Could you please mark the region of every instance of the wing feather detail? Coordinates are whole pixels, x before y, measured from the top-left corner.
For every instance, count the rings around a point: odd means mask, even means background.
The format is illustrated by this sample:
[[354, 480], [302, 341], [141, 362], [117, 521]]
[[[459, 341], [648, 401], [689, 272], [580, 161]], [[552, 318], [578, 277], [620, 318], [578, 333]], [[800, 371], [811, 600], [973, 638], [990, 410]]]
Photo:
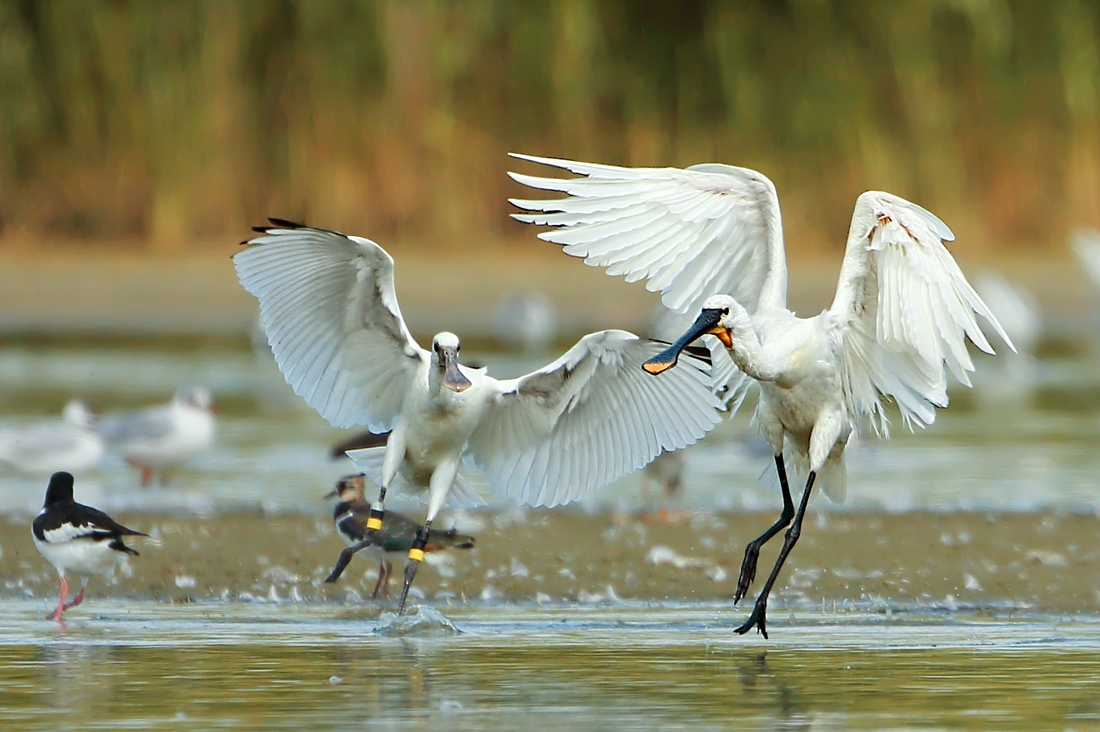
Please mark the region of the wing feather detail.
[[786, 277], [778, 199], [772, 182], [757, 171], [720, 164], [699, 165], [688, 168], [630, 168], [513, 154], [516, 158], [569, 171], [585, 177], [564, 179], [509, 173], [514, 180], [530, 188], [566, 193], [567, 199], [511, 199], [512, 204], [528, 213], [513, 214], [518, 221], [555, 227], [538, 238], [562, 245], [567, 254], [583, 258], [589, 266], [605, 267], [610, 275], [626, 277], [627, 281], [646, 280], [647, 289], [661, 292], [665, 306], [681, 314], [696, 314], [708, 295], [728, 293], [753, 313], [761, 304], [785, 305]]
[[366, 425], [375, 433], [390, 429], [416, 371], [429, 357], [411, 336], [401, 316], [395, 294], [392, 257], [371, 240], [320, 229], [299, 227], [295, 228], [268, 228], [233, 257], [240, 283], [260, 301], [261, 318], [276, 361], [288, 383], [305, 401], [335, 427]]
[[573, 501], [647, 464], [663, 451], [680, 449], [694, 443], [719, 422], [721, 402], [712, 394], [708, 364], [685, 353], [678, 367], [655, 377], [643, 372], [641, 364], [664, 348], [623, 331], [612, 330], [589, 334], [553, 364], [520, 378], [498, 382], [499, 393], [467, 443], [467, 459], [484, 474], [491, 489], [525, 504], [552, 506]]
[[947, 371], [965, 385], [970, 385], [968, 374], [975, 369], [964, 344], [967, 338], [983, 352], [994, 352], [977, 321], [980, 315], [1011, 348], [1011, 340], [964, 276], [943, 242], [955, 240], [952, 232], [940, 219], [920, 206], [885, 192], [866, 192], [857, 199], [836, 295], [829, 312], [840, 328], [843, 340], [845, 393], [856, 417], [867, 415], [880, 435], [888, 433], [888, 422], [883, 412], [882, 397], [894, 399], [907, 427], [931, 425], [935, 418], [935, 407], [947, 406]]

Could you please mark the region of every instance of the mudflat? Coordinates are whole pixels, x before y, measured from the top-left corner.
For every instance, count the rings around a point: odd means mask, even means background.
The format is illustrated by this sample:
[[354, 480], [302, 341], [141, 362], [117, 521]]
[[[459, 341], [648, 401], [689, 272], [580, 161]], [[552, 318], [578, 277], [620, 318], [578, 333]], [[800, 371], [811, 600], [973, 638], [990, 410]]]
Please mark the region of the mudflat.
[[[902, 513], [822, 513], [809, 516], [798, 544], [779, 579], [772, 607], [826, 609], [852, 607], [888, 612], [908, 608], [1094, 613], [1100, 608], [1100, 520], [1095, 516], [1046, 513], [920, 512]], [[430, 603], [446, 604], [479, 602], [594, 603], [609, 601], [731, 601], [745, 543], [763, 531], [774, 515], [696, 512], [651, 515], [531, 510], [475, 513], [466, 517], [461, 529], [478, 537], [475, 549], [430, 556], [414, 585]], [[369, 603], [379, 565], [363, 555], [355, 559], [337, 585], [322, 584], [343, 546], [328, 516], [286, 513], [232, 512], [204, 517], [122, 513], [116, 518], [153, 536], [132, 542], [142, 554], [123, 565], [112, 580], [92, 579], [89, 603], [116, 597], [170, 602], [219, 601]], [[56, 574], [30, 543], [29, 516], [9, 515], [1, 518], [0, 597], [43, 598], [44, 609], [57, 591]], [[750, 600], [765, 578], [781, 542], [781, 534], [764, 549]], [[400, 591], [401, 563], [397, 561], [391, 596]]]

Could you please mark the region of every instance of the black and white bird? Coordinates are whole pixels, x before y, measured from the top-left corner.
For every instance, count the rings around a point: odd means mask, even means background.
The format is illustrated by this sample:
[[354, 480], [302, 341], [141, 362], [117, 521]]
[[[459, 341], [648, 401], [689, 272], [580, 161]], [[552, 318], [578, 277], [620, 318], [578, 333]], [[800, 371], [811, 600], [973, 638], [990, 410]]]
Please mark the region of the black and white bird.
[[[261, 315], [276, 361], [292, 389], [334, 426], [364, 425], [376, 433], [391, 430], [386, 446], [349, 453], [358, 468], [380, 485], [380, 495], [367, 522], [371, 532], [382, 528], [385, 491], [402, 487], [429, 499], [425, 521], [409, 552], [399, 613], [430, 536], [431, 523], [450, 495], [475, 504], [479, 500], [467, 478], [469, 468], [482, 472], [490, 489], [528, 505], [551, 506], [572, 501], [642, 467], [664, 450], [677, 450], [697, 441], [720, 420], [707, 363], [691, 356], [669, 378], [654, 380], [640, 366], [662, 347], [619, 329], [588, 334], [555, 362], [519, 378], [501, 380], [459, 363], [459, 338], [448, 331], [436, 334], [428, 351], [418, 345], [401, 316], [394, 284], [394, 260], [379, 245], [367, 239], [275, 219], [233, 257], [239, 280], [260, 301]], [[356, 545], [368, 548], [370, 538]]]
[[[338, 497], [339, 501], [334, 510], [334, 521], [338, 532], [350, 548], [371, 537], [372, 544], [363, 550], [368, 556], [379, 561], [379, 575], [371, 599], [377, 598], [380, 590], [386, 598], [394, 559], [399, 559], [411, 549], [421, 526], [416, 521], [393, 511], [386, 511], [384, 528], [370, 534], [366, 527], [371, 507], [365, 496], [365, 475], [358, 474], [342, 477], [326, 498]], [[425, 554], [451, 549], [469, 549], [475, 546], [475, 538], [452, 529], [445, 531], [433, 531], [424, 549]], [[345, 550], [325, 582], [334, 583], [346, 568], [355, 552]]]
[[[60, 581], [60, 598], [57, 607], [49, 618], [61, 622], [64, 611], [82, 602], [88, 581], [92, 575], [110, 576], [116, 565], [128, 556], [137, 556], [138, 552], [125, 544], [123, 540], [124, 536], [148, 536], [143, 533], [123, 526], [99, 510], [75, 502], [73, 496], [74, 477], [68, 472], [57, 472], [51, 476], [46, 492], [44, 506], [32, 523], [32, 536], [36, 549], [58, 570]], [[67, 570], [82, 577], [81, 589], [72, 602], [66, 602], [68, 594]]]
[[[852, 431], [865, 419], [881, 435], [887, 435], [886, 401], [894, 401], [906, 425], [931, 425], [937, 409], [948, 406], [947, 371], [966, 386], [974, 366], [965, 344], [968, 338], [980, 351], [994, 352], [978, 323], [980, 317], [1011, 347], [1009, 336], [966, 279], [944, 244], [955, 239], [946, 224], [921, 206], [886, 192], [866, 192], [857, 197], [833, 306], [813, 318], [799, 318], [787, 306], [787, 269], [779, 202], [773, 182], [757, 171], [721, 164], [696, 165], [689, 168], [629, 168], [519, 155], [520, 159], [567, 170], [581, 177], [564, 179], [511, 174], [516, 181], [536, 189], [566, 193], [566, 198], [511, 201], [527, 213], [514, 215], [520, 221], [556, 227], [538, 237], [564, 246], [564, 252], [634, 282], [645, 278], [648, 290], [661, 292], [665, 307], [697, 319], [671, 349], [645, 364], [650, 374], [670, 373], [683, 347], [707, 333], [723, 341], [736, 367], [725, 381], [732, 412], [752, 382], [761, 390], [755, 417], [773, 453], [785, 505], [778, 520], [746, 548], [735, 596], [740, 601], [754, 579], [760, 547], [789, 524], [782, 549], [740, 634], [754, 628], [766, 636], [766, 602], [781, 567], [799, 537], [807, 504], [816, 482], [833, 499], [842, 500], [845, 486], [844, 450]], [[785, 456], [807, 480], [796, 510], [787, 482]]]

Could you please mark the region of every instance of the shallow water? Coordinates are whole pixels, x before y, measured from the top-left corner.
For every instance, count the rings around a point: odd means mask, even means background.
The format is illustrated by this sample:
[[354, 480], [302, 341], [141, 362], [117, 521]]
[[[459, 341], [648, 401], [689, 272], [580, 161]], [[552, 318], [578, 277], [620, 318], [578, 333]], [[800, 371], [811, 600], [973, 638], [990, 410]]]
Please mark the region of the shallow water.
[[[44, 619], [52, 569], [5, 540], [9, 593], [26, 594], [33, 574], [37, 599], [0, 599], [0, 729], [330, 729], [335, 728], [602, 729], [1020, 729], [1100, 727], [1100, 592], [1087, 577], [1056, 594], [1081, 598], [1063, 617], [1029, 610], [1032, 594], [1047, 592], [1072, 570], [1087, 575], [1093, 557], [1051, 519], [1052, 549], [1028, 534], [984, 575], [970, 533], [924, 528], [906, 566], [841, 574], [842, 569], [902, 555], [851, 556], [853, 543], [821, 514], [781, 580], [770, 618], [771, 640], [732, 634], [746, 610], [723, 603], [672, 605], [617, 601], [613, 589], [572, 604], [541, 607], [490, 601], [448, 606], [445, 594], [430, 595], [455, 629], [433, 615], [420, 625], [351, 601], [178, 603], [108, 597], [98, 580], [88, 604], [72, 613], [65, 632]], [[327, 459], [328, 446], [345, 435], [300, 405], [270, 362], [241, 343], [195, 343], [182, 347], [31, 343], [0, 348], [0, 422], [27, 425], [57, 411], [71, 395], [87, 397], [101, 410], [166, 400], [180, 383], [208, 384], [220, 405], [218, 444], [177, 473], [168, 485], [142, 491], [134, 474], [115, 457], [77, 481], [77, 499], [114, 511], [178, 512], [217, 519], [218, 511], [247, 508], [309, 514], [307, 532], [326, 557], [337, 548], [322, 495], [351, 464]], [[1086, 513], [1100, 512], [1100, 370], [1089, 346], [1080, 345], [1038, 363], [1025, 386], [992, 379], [975, 393], [953, 389], [954, 404], [927, 430], [911, 434], [898, 424], [890, 442], [867, 440], [850, 449], [848, 499], [842, 506], [815, 499], [813, 512], [955, 511]], [[688, 453], [684, 502], [687, 507], [776, 511], [778, 493], [758, 480], [771, 458], [753, 441], [747, 410]], [[920, 605], [866, 600], [851, 577], [912, 578], [919, 599], [921, 575], [946, 578]], [[0, 471], [0, 508], [17, 524], [41, 503], [43, 479]], [[486, 538], [469, 561], [474, 597], [491, 581], [501, 586], [521, 575]], [[243, 584], [227, 597], [254, 593], [253, 574], [275, 586], [236, 545], [208, 546], [206, 527], [196, 525], [187, 546], [238, 561]], [[633, 475], [584, 501], [588, 509], [639, 506], [641, 478]], [[129, 583], [167, 584], [195, 567], [167, 567], [148, 579], [152, 557], [179, 563], [159, 544], [144, 551]], [[738, 549], [710, 545], [680, 550], [721, 556], [724, 581], [699, 578], [728, 595]], [[474, 353], [499, 376], [515, 375], [549, 360]], [[619, 528], [599, 528], [588, 539], [622, 554]], [[587, 588], [592, 563], [579, 557], [574, 590]], [[838, 612], [812, 612], [830, 598], [849, 597]], [[832, 553], [815, 560], [814, 542], [837, 541]], [[485, 533], [500, 527], [500, 512], [480, 520]], [[667, 566], [643, 571], [670, 574], [663, 582], [684, 584]], [[970, 513], [963, 523], [987, 520]]]
[[[334, 478], [352, 469], [348, 460], [329, 461], [327, 448], [348, 433], [331, 428], [290, 392], [267, 353], [254, 354], [244, 342], [196, 342], [180, 348], [171, 344], [97, 346], [93, 344], [35, 343], [0, 347], [0, 426], [21, 426], [58, 413], [68, 397], [84, 396], [100, 411], [163, 401], [181, 384], [210, 385], [220, 406], [218, 444], [179, 472], [167, 487], [151, 491], [136, 491], [135, 475], [116, 458], [109, 457], [100, 469], [83, 476], [77, 492], [108, 509], [179, 510], [208, 513], [219, 509], [262, 506], [270, 510], [316, 510]], [[951, 408], [939, 412], [935, 425], [913, 433], [897, 422], [888, 442], [869, 437], [848, 450], [848, 497], [843, 507], [816, 500], [823, 510], [1049, 510], [1094, 512], [1099, 510], [1100, 440], [1100, 361], [1089, 342], [1065, 343], [1057, 354], [1023, 368], [1024, 379], [999, 373], [997, 360], [979, 360], [974, 389], [953, 388]], [[687, 452], [685, 506], [754, 510], [778, 507], [778, 492], [760, 477], [771, 461], [750, 423], [752, 396], [746, 409]], [[0, 474], [0, 511], [33, 510], [39, 505], [42, 482], [2, 470]], [[469, 358], [489, 365], [494, 376], [512, 376], [540, 366], [552, 358], [550, 354], [524, 358], [502, 353], [471, 353]], [[638, 505], [642, 478], [636, 473], [588, 498], [587, 507]]]
[[483, 607], [445, 610], [456, 630], [443, 629], [440, 615], [430, 613], [424, 628], [382, 635], [393, 619], [335, 607], [270, 607], [236, 604], [175, 606], [118, 602], [92, 616], [71, 621], [65, 632], [43, 619], [34, 604], [8, 601], [0, 614], [0, 696], [0, 725], [12, 729], [302, 729], [365, 728], [419, 729], [444, 725], [464, 729], [882, 729], [993, 729], [1088, 728], [1100, 724], [1100, 619], [1064, 621], [1051, 617], [982, 618], [978, 617], [829, 615], [802, 614], [768, 641], [733, 634], [717, 606], [642, 606], [625, 604], [602, 608]]

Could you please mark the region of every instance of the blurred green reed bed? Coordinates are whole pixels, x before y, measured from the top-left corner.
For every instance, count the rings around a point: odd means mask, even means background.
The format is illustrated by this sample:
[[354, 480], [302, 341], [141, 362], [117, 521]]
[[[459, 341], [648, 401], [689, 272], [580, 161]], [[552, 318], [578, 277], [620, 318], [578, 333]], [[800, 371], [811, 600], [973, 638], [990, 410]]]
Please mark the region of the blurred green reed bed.
[[795, 248], [840, 248], [854, 198], [863, 189], [880, 187], [919, 201], [948, 221], [971, 252], [1056, 247], [1077, 224], [1100, 224], [1100, 7], [1096, 2], [802, 0], [741, 2], [605, 0], [429, 2], [206, 1], [144, 4], [85, 0], [2, 0], [0, 12], [0, 238], [11, 248], [59, 240], [113, 240], [117, 246], [171, 251], [236, 236], [270, 212], [387, 238], [433, 242], [433, 248], [476, 249], [513, 232], [505, 198], [519, 192], [504, 175], [509, 150], [635, 165], [682, 165], [711, 160], [757, 167], [777, 182]]

